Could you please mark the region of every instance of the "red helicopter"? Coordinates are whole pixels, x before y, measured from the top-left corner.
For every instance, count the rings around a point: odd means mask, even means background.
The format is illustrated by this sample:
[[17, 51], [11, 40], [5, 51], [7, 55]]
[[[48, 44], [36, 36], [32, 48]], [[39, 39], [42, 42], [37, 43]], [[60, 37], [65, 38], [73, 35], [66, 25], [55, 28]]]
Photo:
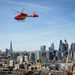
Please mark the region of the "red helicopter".
[[32, 15], [30, 15], [24, 12], [20, 12], [20, 13], [16, 15], [14, 19], [18, 21], [20, 21], [24, 20], [28, 17], [34, 17], [32, 18], [36, 17], [39, 17], [39, 15], [34, 12], [33, 11]]

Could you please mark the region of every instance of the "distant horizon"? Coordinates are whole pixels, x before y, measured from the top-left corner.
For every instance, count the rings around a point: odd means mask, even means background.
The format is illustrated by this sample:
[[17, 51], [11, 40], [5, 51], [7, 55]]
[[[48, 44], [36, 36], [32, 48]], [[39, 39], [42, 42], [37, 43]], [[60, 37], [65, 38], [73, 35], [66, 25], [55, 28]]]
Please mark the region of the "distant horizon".
[[[4, 50], [6, 49], [4, 48], [9, 48], [9, 44], [11, 39], [13, 43], [13, 48], [16, 50], [22, 50], [26, 48], [27, 49], [28, 47], [28, 50], [33, 50], [31, 51], [37, 50], [41, 47], [40, 46], [44, 44], [47, 45], [48, 48], [53, 41], [55, 44], [55, 48], [57, 49], [59, 44], [59, 40], [63, 40], [66, 39], [69, 43], [70, 44], [75, 41], [75, 1], [73, 0], [0, 0], [0, 10], [1, 8], [0, 15], [0, 48]], [[21, 12], [22, 11], [26, 13], [31, 14], [35, 11], [39, 16], [38, 18], [29, 18], [29, 17], [24, 20], [25, 21], [21, 21], [19, 22], [14, 19], [14, 18], [18, 12]]]

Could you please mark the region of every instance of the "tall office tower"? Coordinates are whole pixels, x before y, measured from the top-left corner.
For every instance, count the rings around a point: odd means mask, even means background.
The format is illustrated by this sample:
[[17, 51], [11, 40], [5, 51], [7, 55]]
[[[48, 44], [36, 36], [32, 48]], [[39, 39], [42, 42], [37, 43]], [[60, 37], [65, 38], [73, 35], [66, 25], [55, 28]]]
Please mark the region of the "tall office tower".
[[60, 40], [59, 47], [59, 51], [61, 51], [62, 53], [63, 48], [63, 44], [62, 40]]
[[49, 48], [49, 51], [52, 52], [54, 51], [54, 44], [53, 42]]
[[31, 52], [31, 58], [30, 56], [32, 63], [35, 63], [35, 53], [33, 52]]
[[42, 52], [45, 52], [46, 50], [46, 45], [42, 45], [40, 49], [41, 49]]
[[6, 48], [6, 56], [10, 56], [10, 50]]
[[35, 56], [36, 60], [35, 58], [36, 63], [38, 62], [36, 61], [40, 59], [40, 56], [39, 51], [35, 51]]
[[73, 59], [75, 59], [75, 43], [72, 43], [71, 46], [70, 53], [72, 54], [70, 54]]
[[54, 56], [54, 44], [53, 42], [49, 48], [49, 60], [53, 60]]
[[13, 53], [12, 42], [12, 41], [10, 41], [10, 51], [11, 57]]
[[51, 49], [54, 50], [54, 43], [51, 44]]
[[46, 47], [47, 46], [43, 45], [40, 47], [41, 53], [41, 61], [42, 63], [46, 63], [46, 58], [47, 60], [46, 53]]
[[64, 42], [65, 40], [64, 47], [64, 51], [63, 52], [64, 56], [67, 56], [68, 54], [68, 49], [69, 51], [68, 47], [68, 43], [65, 39]]
[[59, 45], [59, 49], [58, 56], [60, 60], [63, 56], [63, 43], [61, 39]]

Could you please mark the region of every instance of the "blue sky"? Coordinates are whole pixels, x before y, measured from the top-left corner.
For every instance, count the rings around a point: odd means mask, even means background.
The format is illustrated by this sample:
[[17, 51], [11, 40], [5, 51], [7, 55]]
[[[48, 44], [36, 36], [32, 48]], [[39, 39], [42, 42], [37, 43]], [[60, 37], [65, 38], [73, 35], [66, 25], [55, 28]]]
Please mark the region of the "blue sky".
[[[48, 48], [53, 41], [55, 44], [55, 48], [58, 48], [59, 42], [60, 39], [65, 40], [63, 39], [67, 39], [67, 40], [69, 43], [74, 42], [75, 38], [75, 1], [73, 0], [0, 0], [0, 47], [3, 51], [5, 48], [9, 48], [9, 44], [11, 39], [13, 43], [13, 46], [14, 50], [26, 50], [24, 49], [31, 50], [37, 50], [41, 47], [40, 46], [44, 44], [47, 45]], [[25, 21], [21, 22], [16, 22], [18, 21], [14, 20], [15, 14], [16, 16], [17, 11], [22, 11], [22, 10], [30, 14], [32, 14], [33, 11], [35, 11], [39, 14], [39, 18], [27, 18]]]

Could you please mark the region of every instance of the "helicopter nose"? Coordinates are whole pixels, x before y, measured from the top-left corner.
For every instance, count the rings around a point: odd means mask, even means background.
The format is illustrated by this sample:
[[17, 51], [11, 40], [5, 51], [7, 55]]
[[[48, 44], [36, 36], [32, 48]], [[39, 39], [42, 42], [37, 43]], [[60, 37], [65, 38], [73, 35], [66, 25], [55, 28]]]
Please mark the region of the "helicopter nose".
[[15, 17], [13, 18], [17, 20], [19, 18]]
[[16, 19], [16, 17], [13, 18]]
[[19, 18], [18, 17], [14, 17], [15, 20], [19, 20]]

